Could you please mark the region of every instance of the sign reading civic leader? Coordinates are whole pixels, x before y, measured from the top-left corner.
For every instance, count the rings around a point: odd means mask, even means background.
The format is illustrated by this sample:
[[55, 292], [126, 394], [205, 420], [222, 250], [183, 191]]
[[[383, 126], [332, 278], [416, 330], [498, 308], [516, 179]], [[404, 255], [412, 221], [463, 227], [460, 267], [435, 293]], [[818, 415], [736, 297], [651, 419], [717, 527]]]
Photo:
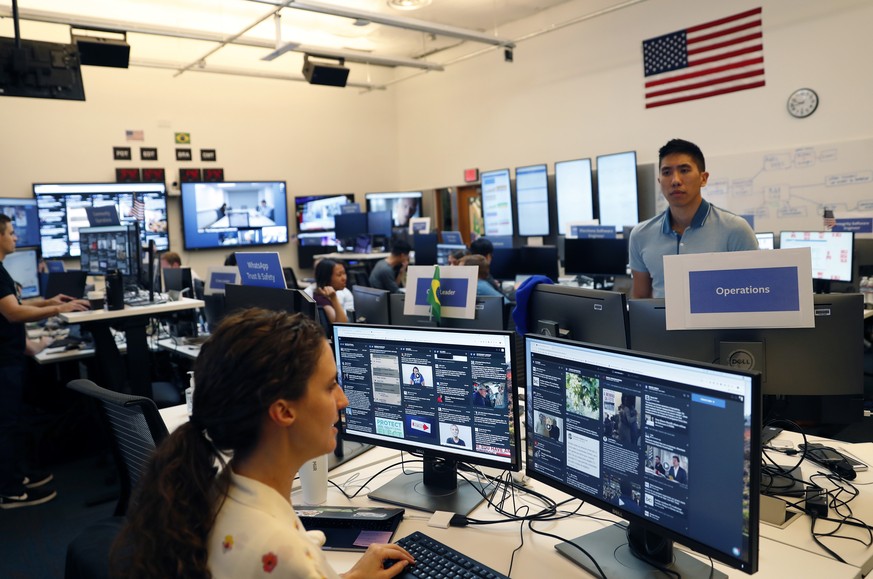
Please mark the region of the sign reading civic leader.
[[814, 327], [811, 261], [811, 255], [808, 248], [769, 251], [755, 251], [673, 255], [664, 257], [666, 318], [668, 330], [714, 328], [757, 328]]
[[278, 253], [272, 252], [263, 253], [259, 252], [236, 252], [236, 257], [242, 285], [269, 287], [285, 289], [286, 285], [283, 272]]
[[[475, 319], [475, 312], [476, 294], [478, 275], [478, 267], [472, 266], [455, 266], [451, 267], [440, 267], [440, 275], [439, 286], [441, 310], [441, 317]], [[426, 316], [430, 315], [431, 308], [428, 300], [428, 292], [431, 288], [434, 275], [435, 266], [409, 266], [407, 270], [406, 291], [406, 297], [404, 307], [404, 314]]]

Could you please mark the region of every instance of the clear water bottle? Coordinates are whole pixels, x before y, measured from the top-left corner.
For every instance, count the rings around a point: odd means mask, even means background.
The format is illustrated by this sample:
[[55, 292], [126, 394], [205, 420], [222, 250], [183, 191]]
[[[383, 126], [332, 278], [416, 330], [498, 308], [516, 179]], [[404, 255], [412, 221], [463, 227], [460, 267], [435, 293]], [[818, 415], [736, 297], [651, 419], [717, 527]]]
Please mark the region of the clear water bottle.
[[187, 412], [189, 417], [193, 414], [193, 401], [195, 384], [194, 381], [194, 374], [193, 370], [188, 372], [189, 380], [189, 385], [185, 392], [185, 396], [187, 408]]

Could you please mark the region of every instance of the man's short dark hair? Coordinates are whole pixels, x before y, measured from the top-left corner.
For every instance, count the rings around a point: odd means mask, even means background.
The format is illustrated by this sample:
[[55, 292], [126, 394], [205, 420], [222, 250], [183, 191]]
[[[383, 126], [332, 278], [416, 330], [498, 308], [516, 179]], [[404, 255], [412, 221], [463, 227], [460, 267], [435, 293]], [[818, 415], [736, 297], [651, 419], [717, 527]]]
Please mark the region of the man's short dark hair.
[[672, 139], [659, 149], [659, 167], [664, 158], [669, 155], [676, 154], [687, 154], [692, 158], [701, 172], [705, 172], [705, 161], [704, 156], [700, 148], [692, 142], [680, 139]]
[[0, 213], [0, 234], [5, 233], [7, 228], [7, 224], [12, 223], [12, 219], [6, 214]]
[[479, 237], [470, 244], [470, 252], [475, 255], [481, 255], [486, 256], [493, 254], [494, 250], [493, 242], [483, 237]]
[[412, 248], [410, 244], [406, 241], [402, 239], [397, 239], [391, 242], [391, 255], [398, 256], [410, 253]]

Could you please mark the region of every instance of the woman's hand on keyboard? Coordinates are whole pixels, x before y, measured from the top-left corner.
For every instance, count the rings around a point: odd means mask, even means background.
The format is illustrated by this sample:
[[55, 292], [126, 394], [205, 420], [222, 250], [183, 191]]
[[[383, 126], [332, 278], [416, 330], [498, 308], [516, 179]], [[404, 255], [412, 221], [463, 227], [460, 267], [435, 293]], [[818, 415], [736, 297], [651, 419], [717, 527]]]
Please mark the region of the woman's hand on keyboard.
[[[411, 554], [401, 547], [394, 544], [372, 544], [352, 569], [342, 575], [345, 579], [374, 578], [390, 578], [401, 574], [414, 560]], [[393, 561], [394, 563], [386, 568], [385, 561]]]

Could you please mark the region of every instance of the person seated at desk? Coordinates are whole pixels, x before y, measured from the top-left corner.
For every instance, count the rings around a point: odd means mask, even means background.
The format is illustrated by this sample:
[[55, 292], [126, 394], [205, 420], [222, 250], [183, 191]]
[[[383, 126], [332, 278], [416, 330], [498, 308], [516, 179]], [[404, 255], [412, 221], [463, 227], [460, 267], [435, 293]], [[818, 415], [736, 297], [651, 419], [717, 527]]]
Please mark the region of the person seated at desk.
[[460, 265], [460, 261], [464, 256], [470, 255], [470, 251], [467, 249], [457, 249], [449, 253], [447, 257], [447, 261], [449, 266], [455, 266]]
[[20, 420], [25, 385], [26, 353], [34, 354], [45, 347], [46, 342], [28, 343], [25, 324], [49, 318], [67, 312], [89, 310], [87, 302], [61, 294], [49, 299], [35, 298], [22, 304], [16, 283], [3, 265], [3, 260], [16, 250], [17, 238], [11, 218], [4, 214], [0, 214], [0, 509], [26, 507], [44, 503], [56, 497], [56, 491], [44, 485], [52, 480], [52, 473], [36, 473], [19, 464], [24, 457], [19, 439], [21, 434]]
[[503, 295], [500, 283], [490, 275], [490, 264], [492, 260], [494, 251], [494, 246], [491, 241], [484, 237], [479, 237], [470, 244], [470, 254], [483, 256], [489, 266], [489, 270], [487, 275], [486, 280], [492, 287]]
[[474, 266], [478, 267], [478, 274], [477, 289], [476, 293], [477, 297], [502, 297], [505, 304], [508, 303], [508, 298], [491, 284], [489, 280], [490, 276], [490, 269], [489, 264], [484, 256], [476, 254], [472, 254], [464, 257], [460, 260], [459, 266]]
[[[338, 578], [321, 551], [325, 535], [305, 532], [291, 501], [292, 483], [299, 469], [314, 458], [332, 452], [336, 444], [336, 420], [349, 401], [338, 384], [333, 352], [318, 324], [302, 316], [253, 308], [229, 314], [202, 347], [194, 368], [196, 387], [190, 421], [176, 429], [154, 452], [138, 486], [137, 496], [111, 554], [111, 568], [121, 577], [202, 577], [209, 573], [214, 579], [262, 576]], [[371, 544], [345, 578], [389, 578], [401, 574], [414, 558], [398, 545]], [[224, 456], [232, 459], [216, 474], [215, 461], [224, 462]], [[385, 560], [399, 561], [383, 570]]]
[[392, 293], [401, 293], [400, 288], [410, 260], [409, 255], [411, 251], [411, 247], [409, 243], [402, 239], [395, 239], [391, 245], [390, 256], [377, 262], [370, 273], [369, 278], [370, 287], [386, 290]]
[[331, 324], [338, 322], [344, 323], [348, 321], [346, 311], [354, 310], [354, 296], [346, 287], [346, 281], [347, 277], [345, 267], [342, 263], [325, 257], [317, 263], [315, 269], [315, 282], [306, 288], [304, 292], [315, 300], [316, 304], [324, 309], [325, 314]]

